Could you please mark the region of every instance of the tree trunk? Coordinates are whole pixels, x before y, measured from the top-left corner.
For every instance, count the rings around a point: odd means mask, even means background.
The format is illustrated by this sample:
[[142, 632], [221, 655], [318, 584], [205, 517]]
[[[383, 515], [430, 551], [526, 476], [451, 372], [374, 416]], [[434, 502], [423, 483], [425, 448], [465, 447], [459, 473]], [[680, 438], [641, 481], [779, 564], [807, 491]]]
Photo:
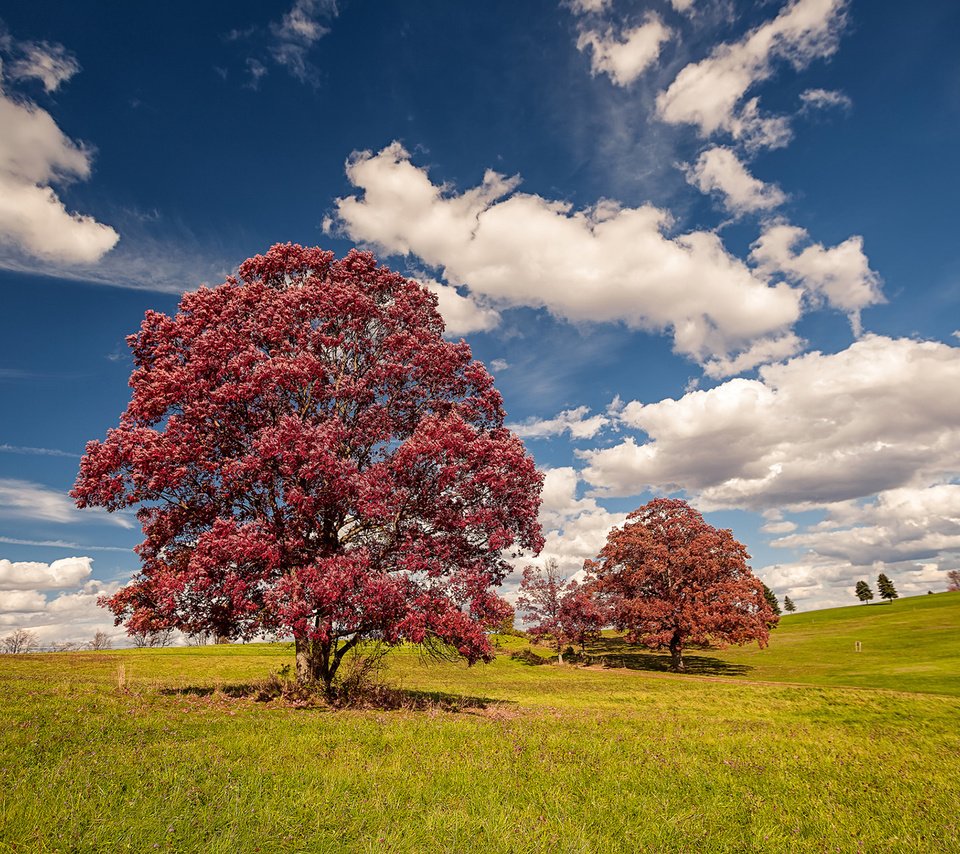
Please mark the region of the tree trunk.
[[345, 640], [323, 641], [295, 636], [295, 667], [297, 682], [302, 686], [310, 686], [322, 682], [327, 698], [332, 698], [334, 693], [333, 685], [336, 674], [344, 656], [360, 642], [363, 634], [359, 633]]
[[296, 672], [297, 682], [302, 686], [312, 686], [319, 682], [323, 683], [325, 691], [329, 696], [331, 692], [333, 679], [336, 667], [331, 667], [331, 646], [329, 642], [325, 643], [307, 638], [295, 636]]
[[683, 658], [682, 642], [678, 633], [675, 633], [670, 643], [671, 661], [671, 667], [674, 671], [681, 672], [685, 672], [685, 664]]

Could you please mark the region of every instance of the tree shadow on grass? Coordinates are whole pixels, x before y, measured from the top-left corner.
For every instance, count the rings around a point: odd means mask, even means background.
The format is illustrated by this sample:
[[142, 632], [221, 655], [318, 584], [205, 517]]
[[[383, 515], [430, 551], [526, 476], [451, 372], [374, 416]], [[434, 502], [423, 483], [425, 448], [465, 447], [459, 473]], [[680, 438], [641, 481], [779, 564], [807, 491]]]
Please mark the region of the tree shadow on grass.
[[159, 689], [159, 694], [167, 696], [183, 696], [210, 697], [218, 694], [224, 696], [232, 698], [252, 698], [264, 687], [257, 683], [239, 683], [237, 684], [210, 686], [184, 686], [163, 688]]
[[[671, 657], [668, 653], [650, 650], [644, 647], [628, 644], [621, 638], [602, 637], [588, 647], [588, 654], [591, 660], [609, 667], [614, 667], [655, 672], [673, 672], [671, 665]], [[695, 675], [718, 676], [744, 676], [754, 668], [748, 665], [731, 663], [714, 657], [684, 651], [685, 673]]]
[[212, 698], [217, 696], [235, 699], [246, 699], [262, 702], [278, 701], [293, 707], [318, 707], [364, 709], [386, 711], [429, 711], [462, 712], [518, 705], [514, 701], [456, 694], [447, 692], [405, 689], [379, 684], [365, 685], [362, 690], [341, 694], [331, 699], [326, 697], [321, 690], [303, 688], [295, 684], [272, 681], [213, 686], [189, 686], [160, 689], [159, 693], [168, 696], [186, 696]]

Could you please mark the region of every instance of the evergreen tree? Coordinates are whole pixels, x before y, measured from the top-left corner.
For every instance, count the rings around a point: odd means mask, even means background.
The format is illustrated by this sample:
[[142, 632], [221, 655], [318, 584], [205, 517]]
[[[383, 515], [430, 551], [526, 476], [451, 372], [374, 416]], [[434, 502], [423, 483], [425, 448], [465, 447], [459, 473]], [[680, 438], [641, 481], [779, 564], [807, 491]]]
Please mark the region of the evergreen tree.
[[855, 592], [860, 601], [866, 603], [874, 598], [873, 592], [865, 580], [861, 580], [856, 583]]
[[878, 591], [881, 598], [885, 600], [892, 600], [898, 598], [898, 594], [891, 580], [882, 572], [878, 577]]
[[[782, 612], [777, 597], [769, 587], [763, 582], [763, 590], [765, 599], [772, 612], [779, 617]], [[775, 623], [770, 627], [775, 627]]]
[[785, 596], [783, 604], [784, 609], [789, 613], [792, 613], [796, 611], [796, 606], [792, 600], [789, 596]]

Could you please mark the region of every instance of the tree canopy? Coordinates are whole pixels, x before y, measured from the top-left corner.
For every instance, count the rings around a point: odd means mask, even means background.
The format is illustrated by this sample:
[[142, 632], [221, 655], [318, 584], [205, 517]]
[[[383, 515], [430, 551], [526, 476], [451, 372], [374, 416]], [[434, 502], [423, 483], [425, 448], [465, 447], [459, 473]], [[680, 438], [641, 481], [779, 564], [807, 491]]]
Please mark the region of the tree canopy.
[[626, 631], [627, 641], [670, 650], [674, 669], [684, 670], [683, 649], [690, 644], [741, 644], [756, 640], [764, 647], [769, 639], [769, 628], [779, 620], [766, 601], [762, 583], [749, 569], [746, 549], [729, 531], [708, 526], [699, 512], [680, 499], [655, 499], [629, 515], [625, 526], [612, 530], [596, 561], [586, 561], [586, 567], [617, 628]]
[[344, 654], [365, 638], [448, 645], [472, 663], [493, 655], [484, 630], [504, 617], [503, 601], [494, 591], [510, 568], [508, 559], [543, 546], [537, 515], [542, 478], [518, 438], [505, 428], [501, 397], [465, 342], [445, 342], [436, 299], [426, 288], [377, 264], [372, 254], [353, 251], [339, 261], [329, 252], [285, 243], [247, 261], [223, 284], [184, 295], [175, 317], [149, 310], [138, 333], [128, 339], [135, 363], [130, 404], [105, 440], [88, 443], [73, 494], [80, 507], [101, 506], [116, 512], [135, 505], [146, 538], [137, 549], [143, 566], [131, 582], [105, 603], [133, 634], [174, 628], [228, 638], [250, 638], [263, 632], [293, 635], [297, 650], [297, 675], [303, 681], [322, 680], [329, 690]]
[[868, 583], [864, 580], [861, 580], [856, 583], [855, 590], [855, 594], [861, 602], [867, 603], [875, 597]]

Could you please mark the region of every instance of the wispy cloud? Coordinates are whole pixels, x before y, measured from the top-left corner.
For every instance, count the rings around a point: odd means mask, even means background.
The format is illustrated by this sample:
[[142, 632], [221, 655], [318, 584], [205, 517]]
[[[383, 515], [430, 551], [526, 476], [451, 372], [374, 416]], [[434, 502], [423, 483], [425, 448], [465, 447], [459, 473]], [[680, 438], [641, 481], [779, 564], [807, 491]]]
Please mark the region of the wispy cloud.
[[308, 59], [309, 52], [320, 39], [329, 33], [330, 29], [325, 22], [337, 16], [338, 10], [335, 0], [295, 0], [293, 5], [280, 21], [271, 24], [270, 28], [274, 41], [271, 47], [271, 55], [276, 62], [287, 69], [289, 73], [302, 82], [316, 85], [318, 81], [318, 70]]
[[171, 228], [169, 236], [154, 236], [156, 226], [131, 222], [128, 228], [123, 229], [124, 239], [118, 247], [96, 263], [58, 263], [31, 257], [11, 246], [0, 243], [0, 268], [14, 272], [109, 286], [179, 294], [205, 284], [217, 284], [234, 271], [238, 260], [227, 260], [222, 252], [202, 246], [199, 240], [188, 234], [176, 234]]
[[601, 430], [610, 423], [610, 419], [602, 414], [589, 415], [590, 409], [586, 406], [581, 406], [562, 411], [552, 419], [533, 418], [521, 423], [514, 423], [507, 426], [521, 438], [541, 438], [568, 433], [572, 439], [592, 438]]
[[67, 494], [33, 482], [10, 478], [0, 478], [0, 518], [10, 518], [69, 524], [81, 522], [88, 522], [97, 519], [126, 528], [134, 527], [133, 523], [127, 515], [120, 513], [107, 513], [101, 510], [79, 510]]
[[30, 455], [74, 458], [78, 458], [82, 455], [76, 453], [55, 449], [12, 445], [4, 443], [0, 443], [0, 452], [7, 453]]
[[118, 552], [134, 554], [131, 548], [112, 546], [90, 545], [61, 540], [37, 540], [23, 539], [0, 536], [0, 543], [33, 547], [65, 549], [83, 551], [95, 551]]
[[336, 18], [339, 12], [336, 0], [294, 0], [292, 5], [279, 20], [272, 21], [264, 27], [256, 24], [243, 29], [232, 29], [224, 36], [227, 41], [266, 46], [257, 56], [248, 56], [245, 61], [248, 80], [246, 86], [252, 89], [258, 89], [261, 81], [269, 72], [268, 62], [284, 69], [296, 79], [311, 86], [320, 85], [320, 71], [310, 59], [310, 54], [317, 43], [330, 32], [329, 22]]
[[6, 72], [12, 80], [38, 79], [42, 84], [46, 92], [52, 93], [81, 70], [77, 59], [63, 45], [41, 41], [13, 43], [13, 48], [16, 55]]

